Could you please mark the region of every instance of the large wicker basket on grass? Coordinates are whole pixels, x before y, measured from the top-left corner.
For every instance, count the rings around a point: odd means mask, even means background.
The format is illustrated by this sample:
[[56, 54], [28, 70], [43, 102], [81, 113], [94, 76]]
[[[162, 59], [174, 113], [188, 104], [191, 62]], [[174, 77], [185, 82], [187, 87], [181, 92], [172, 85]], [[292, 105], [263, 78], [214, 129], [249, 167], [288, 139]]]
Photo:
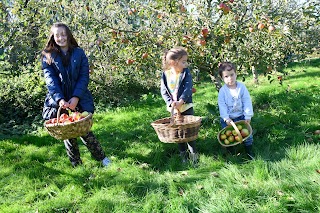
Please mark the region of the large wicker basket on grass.
[[173, 116], [157, 120], [151, 123], [157, 134], [160, 141], [166, 143], [183, 143], [193, 141], [197, 139], [201, 123], [201, 117], [197, 116], [189, 115], [181, 115], [179, 112], [178, 115]]
[[44, 125], [47, 130], [51, 136], [59, 140], [63, 140], [68, 139], [75, 138], [86, 135], [90, 130], [93, 124], [92, 113], [88, 113], [90, 114], [84, 118], [80, 119], [80, 120], [65, 124], [63, 123], [59, 123], [60, 116], [61, 110], [61, 106], [58, 110], [57, 117], [58, 122], [56, 123], [49, 123], [45, 122]]
[[[228, 126], [219, 131], [217, 138], [219, 142], [222, 146], [227, 147], [234, 146], [239, 144], [246, 140], [252, 133], [252, 129], [251, 125], [247, 123], [243, 120], [235, 122], [231, 121], [231, 126]], [[236, 130], [238, 137], [239, 135], [240, 141], [234, 142], [235, 143], [226, 144], [222, 141], [220, 137], [221, 133], [225, 132], [227, 130], [234, 130], [232, 129]], [[239, 124], [249, 131], [249, 135], [244, 138], [242, 136], [237, 126]]]

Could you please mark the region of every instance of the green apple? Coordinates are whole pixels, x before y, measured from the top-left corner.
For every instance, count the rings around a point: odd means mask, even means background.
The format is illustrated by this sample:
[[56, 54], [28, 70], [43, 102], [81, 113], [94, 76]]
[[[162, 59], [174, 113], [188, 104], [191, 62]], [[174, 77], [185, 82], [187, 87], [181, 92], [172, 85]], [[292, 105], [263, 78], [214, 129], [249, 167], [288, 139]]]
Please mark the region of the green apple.
[[238, 135], [234, 137], [235, 141], [239, 141], [237, 142], [241, 141], [241, 139], [239, 135]]
[[237, 127], [240, 132], [243, 128], [242, 125], [238, 124]]
[[79, 112], [73, 112], [71, 115], [71, 116], [73, 120], [74, 121], [78, 121], [81, 117], [81, 113]]
[[228, 137], [224, 134], [221, 134], [220, 137], [221, 140], [224, 140]]
[[241, 132], [242, 137], [247, 137], [249, 134], [249, 130], [247, 129], [242, 129]]
[[237, 135], [238, 135], [236, 130], [232, 130], [232, 135], [236, 136]]
[[225, 138], [224, 143], [227, 145], [231, 143], [226, 139]]
[[231, 135], [227, 138], [229, 142], [234, 142], [235, 139], [233, 135]]
[[89, 114], [89, 112], [85, 111], [81, 113], [81, 117], [83, 118], [88, 116]]
[[225, 136], [229, 136], [232, 135], [232, 131], [230, 130], [226, 130], [225, 134], [227, 135]]

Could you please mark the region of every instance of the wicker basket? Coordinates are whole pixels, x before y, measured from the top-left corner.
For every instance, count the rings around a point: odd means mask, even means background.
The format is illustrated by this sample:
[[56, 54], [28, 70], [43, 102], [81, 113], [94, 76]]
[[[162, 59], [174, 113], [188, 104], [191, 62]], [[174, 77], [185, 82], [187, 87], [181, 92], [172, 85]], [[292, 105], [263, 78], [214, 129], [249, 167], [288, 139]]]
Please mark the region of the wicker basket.
[[166, 143], [183, 143], [193, 141], [197, 139], [201, 123], [201, 117], [197, 116], [189, 115], [181, 115], [179, 112], [178, 115], [165, 118], [157, 120], [151, 123], [157, 134], [160, 141]]
[[[234, 146], [239, 144], [246, 140], [252, 133], [252, 129], [251, 125], [247, 123], [243, 120], [235, 122], [231, 121], [232, 128], [231, 126], [228, 126], [224, 128], [225, 129], [220, 130], [217, 136], [217, 138], [219, 142], [222, 146], [227, 147]], [[232, 130], [235, 129], [240, 139], [241, 140], [234, 143], [226, 144], [220, 139], [220, 134], [228, 129]], [[244, 138], [242, 136], [238, 128], [237, 129], [237, 124], [242, 124], [240, 125], [245, 126], [246, 130], [247, 128], [249, 132], [249, 135]]]
[[58, 122], [53, 124], [51, 123], [49, 124], [45, 122], [44, 125], [47, 130], [51, 136], [59, 140], [63, 140], [68, 139], [75, 138], [86, 135], [90, 130], [93, 124], [92, 113], [88, 113], [90, 114], [84, 118], [80, 119], [80, 120], [65, 124], [63, 123], [59, 123], [60, 114], [61, 110], [61, 106], [58, 110], [57, 117]]

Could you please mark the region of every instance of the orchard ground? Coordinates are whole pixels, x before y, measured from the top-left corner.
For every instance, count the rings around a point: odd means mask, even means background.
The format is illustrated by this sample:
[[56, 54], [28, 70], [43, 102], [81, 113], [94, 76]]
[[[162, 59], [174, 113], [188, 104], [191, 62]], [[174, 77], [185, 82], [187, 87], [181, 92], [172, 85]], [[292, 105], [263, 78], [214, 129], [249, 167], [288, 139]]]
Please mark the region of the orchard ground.
[[239, 155], [227, 155], [223, 147], [218, 143], [216, 136], [220, 129], [217, 104], [217, 92], [213, 84], [205, 79], [195, 82], [196, 93], [194, 95], [195, 115], [204, 117], [197, 142], [200, 160], [197, 166], [191, 164], [181, 165], [176, 144], [166, 144], [160, 142], [150, 123], [159, 118], [168, 117], [164, 103], [159, 94], [146, 94], [140, 100], [125, 107], [109, 109], [95, 113], [93, 129], [113, 164], [106, 169], [99, 163], [93, 160], [85, 147], [80, 144], [80, 149], [84, 164], [76, 168], [72, 168], [67, 157], [63, 143], [54, 139], [40, 126], [36, 133], [20, 136], [2, 137], [0, 141], [0, 197], [0, 212], [7, 212], [320, 212], [320, 206], [320, 136], [313, 133], [319, 129], [320, 101], [320, 60], [316, 59], [297, 64], [292, 64], [281, 73], [288, 73], [280, 78], [275, 74], [273, 82], [261, 76], [259, 85], [255, 85], [248, 77], [245, 82], [250, 92], [253, 102], [255, 114], [252, 122], [256, 160], [250, 161], [246, 160], [241, 144], [236, 148]]

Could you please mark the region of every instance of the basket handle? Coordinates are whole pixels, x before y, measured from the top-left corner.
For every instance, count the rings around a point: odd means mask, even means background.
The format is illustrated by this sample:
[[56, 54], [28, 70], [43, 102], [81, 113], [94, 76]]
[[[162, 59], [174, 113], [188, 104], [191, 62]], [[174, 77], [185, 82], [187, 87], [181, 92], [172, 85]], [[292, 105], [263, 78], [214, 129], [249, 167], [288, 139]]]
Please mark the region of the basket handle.
[[231, 120], [231, 122], [230, 122], [233, 127], [237, 133], [240, 139], [240, 141], [238, 142], [242, 143], [243, 142], [243, 138], [240, 132], [235, 123]]
[[177, 119], [178, 121], [181, 120], [182, 116], [180, 111], [177, 109], [177, 115], [175, 120], [174, 113], [174, 109], [176, 108], [172, 107], [171, 108], [171, 112], [170, 123], [171, 127], [173, 124], [174, 126]]
[[57, 114], [57, 123], [59, 124], [60, 119], [60, 115], [62, 107], [63, 106], [59, 106]]

